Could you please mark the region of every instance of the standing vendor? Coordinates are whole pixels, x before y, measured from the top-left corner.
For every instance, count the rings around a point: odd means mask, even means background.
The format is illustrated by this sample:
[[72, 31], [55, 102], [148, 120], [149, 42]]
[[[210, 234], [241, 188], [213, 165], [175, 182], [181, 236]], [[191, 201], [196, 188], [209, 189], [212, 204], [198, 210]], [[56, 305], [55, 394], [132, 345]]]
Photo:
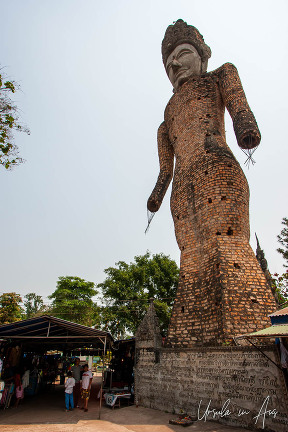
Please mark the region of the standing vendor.
[[71, 369], [72, 375], [75, 380], [75, 384], [73, 396], [74, 398], [74, 407], [75, 407], [79, 408], [78, 401], [79, 401], [80, 391], [80, 386], [81, 372], [80, 359], [78, 358], [75, 359], [75, 364], [73, 365]]

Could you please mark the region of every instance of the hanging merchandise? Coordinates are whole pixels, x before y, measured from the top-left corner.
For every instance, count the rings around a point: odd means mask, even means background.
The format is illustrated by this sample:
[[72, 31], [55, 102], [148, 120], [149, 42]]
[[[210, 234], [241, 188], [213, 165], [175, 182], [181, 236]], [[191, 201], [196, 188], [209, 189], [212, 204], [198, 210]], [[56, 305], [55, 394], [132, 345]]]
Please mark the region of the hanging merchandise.
[[280, 346], [281, 360], [281, 364], [282, 368], [288, 369], [288, 352], [283, 343], [282, 338], [280, 338]]

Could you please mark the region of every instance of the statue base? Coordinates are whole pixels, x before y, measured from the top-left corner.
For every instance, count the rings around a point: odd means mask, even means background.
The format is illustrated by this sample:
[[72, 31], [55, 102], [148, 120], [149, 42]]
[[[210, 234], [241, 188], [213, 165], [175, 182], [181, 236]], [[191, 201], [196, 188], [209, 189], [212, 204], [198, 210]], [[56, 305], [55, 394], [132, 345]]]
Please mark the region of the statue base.
[[287, 389], [283, 373], [273, 362], [280, 365], [279, 355], [274, 345], [260, 347], [261, 353], [253, 347], [236, 346], [232, 347], [174, 348], [153, 348], [146, 343], [136, 340], [135, 395], [136, 404], [143, 406], [173, 413], [188, 414], [197, 418], [199, 423], [212, 420], [228, 425], [278, 432], [288, 432], [288, 400]]

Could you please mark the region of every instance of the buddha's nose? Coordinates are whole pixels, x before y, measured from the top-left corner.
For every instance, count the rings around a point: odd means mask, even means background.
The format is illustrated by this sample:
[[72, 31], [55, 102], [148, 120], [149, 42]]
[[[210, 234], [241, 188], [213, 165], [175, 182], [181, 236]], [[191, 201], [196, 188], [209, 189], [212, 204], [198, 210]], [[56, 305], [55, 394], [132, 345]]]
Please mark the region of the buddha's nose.
[[171, 65], [173, 69], [176, 69], [182, 66], [182, 64], [175, 59], [173, 59]]

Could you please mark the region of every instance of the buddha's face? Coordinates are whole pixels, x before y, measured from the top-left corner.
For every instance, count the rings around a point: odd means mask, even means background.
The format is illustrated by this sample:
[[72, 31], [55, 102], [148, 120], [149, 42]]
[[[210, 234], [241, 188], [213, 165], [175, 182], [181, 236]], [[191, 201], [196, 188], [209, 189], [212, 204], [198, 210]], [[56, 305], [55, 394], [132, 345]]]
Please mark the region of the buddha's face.
[[166, 63], [166, 71], [171, 82], [175, 90], [178, 90], [180, 86], [192, 76], [197, 76], [201, 75], [202, 65], [201, 57], [196, 49], [192, 44], [184, 43], [185, 44], [178, 45], [169, 56]]

